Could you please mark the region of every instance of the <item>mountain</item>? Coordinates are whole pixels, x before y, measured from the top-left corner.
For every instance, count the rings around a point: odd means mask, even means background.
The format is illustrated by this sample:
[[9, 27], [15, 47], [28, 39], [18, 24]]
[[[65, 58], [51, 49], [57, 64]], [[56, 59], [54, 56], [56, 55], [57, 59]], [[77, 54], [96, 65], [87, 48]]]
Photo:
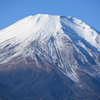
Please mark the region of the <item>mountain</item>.
[[100, 33], [82, 21], [71, 16], [69, 17], [62, 16], [58, 16], [38, 14], [34, 16], [29, 16], [4, 29], [0, 31], [0, 92], [0, 100], [100, 100]]

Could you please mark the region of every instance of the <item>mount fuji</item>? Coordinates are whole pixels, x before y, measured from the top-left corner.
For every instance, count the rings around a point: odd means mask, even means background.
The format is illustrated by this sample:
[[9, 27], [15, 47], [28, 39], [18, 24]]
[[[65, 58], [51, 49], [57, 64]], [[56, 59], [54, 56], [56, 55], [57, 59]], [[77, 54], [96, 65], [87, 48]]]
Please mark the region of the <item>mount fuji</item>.
[[2, 30], [0, 30], [0, 92], [0, 100], [100, 100], [100, 32], [94, 29], [82, 21], [72, 16], [68, 17], [62, 16], [56, 16], [45, 14], [39, 14], [34, 16], [29, 16]]

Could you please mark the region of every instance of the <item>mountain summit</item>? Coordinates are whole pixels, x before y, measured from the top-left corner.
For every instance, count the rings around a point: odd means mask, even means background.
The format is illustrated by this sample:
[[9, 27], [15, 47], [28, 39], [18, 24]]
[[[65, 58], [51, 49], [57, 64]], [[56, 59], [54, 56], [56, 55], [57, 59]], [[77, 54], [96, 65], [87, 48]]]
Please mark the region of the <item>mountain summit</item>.
[[[85, 84], [82, 79], [81, 76], [88, 77], [92, 77], [99, 84], [100, 84], [99, 77], [100, 79], [100, 33], [82, 21], [71, 16], [69, 17], [62, 16], [58, 16], [38, 14], [38, 15], [33, 16], [29, 16], [4, 29], [0, 31], [0, 72], [2, 77], [5, 77], [4, 72], [8, 72], [11, 71], [10, 74], [12, 73], [16, 76], [13, 72], [14, 71], [18, 69], [26, 69], [29, 67], [32, 70], [29, 72], [33, 73], [35, 70], [39, 69], [38, 70], [42, 69], [46, 71], [46, 73], [50, 73], [55, 70], [57, 73], [61, 74], [60, 78], [61, 80], [61, 76], [68, 78], [68, 79], [73, 82], [70, 83], [71, 84], [74, 82], [76, 84], [81, 88], [86, 88]], [[53, 100], [65, 100], [64, 98], [62, 99], [57, 99], [57, 97], [53, 98], [53, 96], [52, 95]], [[4, 79], [3, 78], [0, 82], [1, 84], [6, 83]], [[98, 96], [100, 92], [100, 90], [97, 95], [97, 98], [99, 98]], [[91, 92], [91, 89], [86, 89]], [[28, 76], [27, 70], [25, 72]], [[74, 100], [72, 99], [65, 99], [68, 100]], [[23, 79], [20, 79], [21, 83]], [[35, 82], [35, 78], [34, 80], [33, 84]], [[14, 81], [12, 83], [14, 87], [14, 84], [13, 83]], [[36, 96], [33, 92], [30, 93], [32, 93]], [[32, 77], [28, 77], [29, 79]], [[24, 100], [28, 100], [30, 99], [26, 99]], [[20, 73], [17, 74], [21, 74], [21, 71]], [[27, 83], [22, 83], [25, 84]], [[97, 87], [100, 88], [99, 86]], [[33, 89], [34, 90], [35, 86]], [[34, 99], [37, 100], [39, 99]], [[48, 100], [50, 99], [45, 99]]]

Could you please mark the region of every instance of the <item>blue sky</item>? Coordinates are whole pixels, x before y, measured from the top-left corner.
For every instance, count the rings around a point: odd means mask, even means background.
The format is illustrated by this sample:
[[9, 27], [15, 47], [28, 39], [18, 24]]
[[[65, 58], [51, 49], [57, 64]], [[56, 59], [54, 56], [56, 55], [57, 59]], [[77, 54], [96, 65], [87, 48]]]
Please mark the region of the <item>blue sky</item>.
[[35, 15], [39, 13], [42, 14], [59, 15], [63, 15], [67, 17], [69, 16], [73, 16], [79, 19], [80, 19], [100, 32], [100, 24], [99, 26], [100, 20], [100, 0], [0, 0], [0, 30], [7, 27], [12, 24], [18, 21], [19, 20], [24, 18], [30, 15]]

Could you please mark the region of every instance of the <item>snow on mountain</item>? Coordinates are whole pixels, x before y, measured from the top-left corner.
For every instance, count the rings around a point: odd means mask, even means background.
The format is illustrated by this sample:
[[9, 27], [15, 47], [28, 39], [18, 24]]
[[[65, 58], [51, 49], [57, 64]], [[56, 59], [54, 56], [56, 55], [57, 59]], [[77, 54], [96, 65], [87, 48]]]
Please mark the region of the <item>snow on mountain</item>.
[[67, 26], [71, 28], [70, 32], [71, 31], [75, 30], [73, 31], [76, 31], [74, 33], [79, 36], [83, 38], [93, 46], [98, 49], [99, 52], [100, 50], [100, 34], [99, 34], [93, 29], [91, 27], [80, 20], [73, 17], [67, 17], [70, 19], [64, 18], [61, 19], [61, 24], [62, 22], [64, 26], [64, 23], [66, 25], [65, 28]]
[[28, 56], [31, 56], [34, 52], [34, 54], [38, 55], [41, 60], [45, 59], [47, 61], [55, 66], [57, 66], [59, 70], [71, 79], [76, 82], [78, 82], [79, 81], [78, 76], [76, 72], [77, 69], [81, 70], [91, 75], [95, 75], [99, 77], [100, 71], [100, 34], [92, 28], [80, 20], [73, 17], [57, 16], [47, 15], [37, 14], [39, 15], [31, 16], [27, 17], [6, 28], [2, 30], [0, 30], [0, 62], [1, 64], [6, 62], [10, 60], [14, 57], [21, 55], [24, 58]]

